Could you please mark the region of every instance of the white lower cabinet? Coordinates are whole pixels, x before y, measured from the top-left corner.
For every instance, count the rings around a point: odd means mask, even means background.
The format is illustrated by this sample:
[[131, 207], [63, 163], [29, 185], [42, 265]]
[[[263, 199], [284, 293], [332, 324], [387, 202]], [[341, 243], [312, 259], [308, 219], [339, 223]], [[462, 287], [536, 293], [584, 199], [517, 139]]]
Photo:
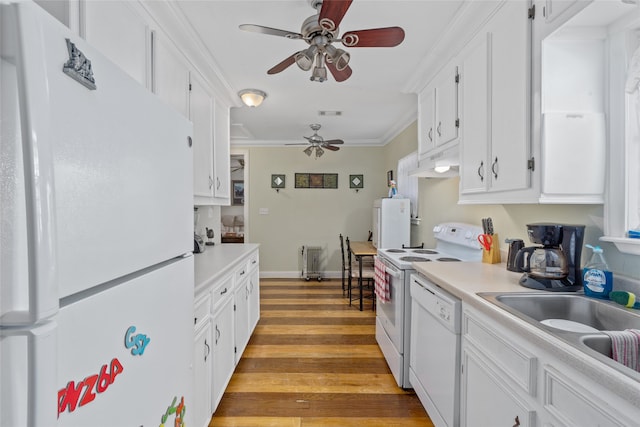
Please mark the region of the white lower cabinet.
[[195, 341], [194, 363], [195, 389], [194, 411], [195, 425], [199, 427], [205, 427], [209, 425], [212, 415], [216, 411], [237, 364], [257, 323], [260, 308], [259, 293], [259, 273], [258, 248], [229, 264], [229, 269], [212, 279], [209, 285], [197, 293], [194, 309]]
[[530, 341], [515, 330], [505, 326], [505, 320], [497, 321], [464, 304], [463, 318], [461, 372], [460, 425], [464, 427], [488, 427], [536, 426], [545, 427], [626, 426], [637, 425], [640, 418], [640, 409], [621, 395], [613, 392], [566, 363], [557, 356]]
[[228, 298], [213, 316], [212, 320], [213, 346], [212, 385], [212, 414], [218, 405], [235, 368], [234, 335], [234, 321], [233, 302], [232, 298]]
[[193, 403], [194, 409], [194, 418], [197, 427], [204, 427], [208, 426], [211, 416], [211, 395], [212, 355], [212, 333], [211, 320], [209, 317], [204, 321], [202, 326], [196, 329], [195, 336], [195, 355], [193, 371], [195, 379], [194, 384], [194, 399]]
[[462, 356], [463, 370], [462, 377], [461, 416], [461, 425], [469, 427], [505, 426], [517, 426], [526, 427], [535, 425], [535, 413], [524, 401], [520, 400], [518, 394], [502, 380], [499, 373], [495, 371], [485, 362], [483, 357], [470, 346], [463, 346]]
[[235, 347], [234, 351], [235, 355], [235, 362], [238, 363], [247, 344], [250, 336], [249, 325], [248, 277], [246, 277], [237, 285], [234, 295], [234, 307], [235, 329]]

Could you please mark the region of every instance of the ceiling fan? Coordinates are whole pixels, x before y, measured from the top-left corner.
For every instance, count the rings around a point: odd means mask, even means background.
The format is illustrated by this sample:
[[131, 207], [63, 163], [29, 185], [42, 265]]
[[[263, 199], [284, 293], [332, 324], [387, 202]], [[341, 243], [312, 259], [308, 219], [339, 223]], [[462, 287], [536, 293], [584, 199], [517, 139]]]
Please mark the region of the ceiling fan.
[[310, 45], [307, 49], [296, 52], [267, 71], [268, 75], [281, 72], [295, 63], [304, 71], [309, 71], [315, 62], [310, 81], [324, 82], [327, 78], [327, 67], [337, 82], [346, 81], [352, 74], [352, 70], [349, 66], [350, 54], [342, 49], [337, 48], [331, 44], [338, 41], [346, 47], [393, 47], [398, 45], [404, 40], [405, 34], [403, 29], [398, 26], [345, 32], [339, 39], [339, 25], [351, 4], [353, 0], [307, 0], [318, 13], [308, 18], [303, 22], [300, 33], [293, 32], [252, 24], [243, 24], [238, 27], [242, 30], [283, 37], [291, 39], [302, 39]]
[[[303, 152], [309, 156], [315, 151], [315, 158], [321, 157], [324, 153], [324, 149], [327, 149], [331, 151], [337, 151], [341, 148], [334, 146], [335, 145], [344, 144], [344, 141], [339, 139], [330, 140], [326, 140], [317, 133], [321, 126], [320, 124], [311, 124], [310, 127], [314, 132], [312, 136], [308, 137], [304, 136], [304, 138], [308, 140], [309, 145]], [[293, 143], [291, 144], [285, 144], [288, 145], [306, 145], [306, 143]]]
[[231, 172], [235, 172], [239, 170], [243, 170], [245, 166], [245, 162], [244, 159], [240, 158], [238, 160], [237, 158], [238, 165], [231, 168]]

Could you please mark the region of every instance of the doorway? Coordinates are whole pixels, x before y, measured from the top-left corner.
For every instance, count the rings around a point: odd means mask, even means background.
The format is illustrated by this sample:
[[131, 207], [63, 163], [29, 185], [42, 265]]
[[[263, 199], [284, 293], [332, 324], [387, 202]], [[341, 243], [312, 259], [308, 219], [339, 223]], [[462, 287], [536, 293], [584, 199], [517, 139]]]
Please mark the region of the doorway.
[[231, 206], [221, 206], [221, 243], [243, 243], [248, 242], [248, 167], [248, 154], [247, 150], [236, 150], [232, 149], [230, 155]]

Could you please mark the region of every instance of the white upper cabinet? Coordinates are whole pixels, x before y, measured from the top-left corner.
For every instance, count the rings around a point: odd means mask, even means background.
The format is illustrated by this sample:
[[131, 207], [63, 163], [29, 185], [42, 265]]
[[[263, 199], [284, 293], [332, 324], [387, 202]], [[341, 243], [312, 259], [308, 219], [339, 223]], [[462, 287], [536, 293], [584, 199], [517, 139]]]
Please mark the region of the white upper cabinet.
[[511, 193], [529, 189], [531, 181], [529, 123], [530, 32], [531, 25], [528, 16], [529, 2], [507, 2], [503, 3], [483, 28], [474, 38], [461, 54], [460, 60], [463, 65], [462, 78], [462, 130], [460, 203], [507, 203], [515, 201]]
[[84, 1], [84, 15], [80, 30], [89, 43], [100, 50], [104, 55], [117, 64], [143, 86], [150, 88], [150, 75], [151, 71], [150, 56], [150, 30], [143, 16], [139, 10], [136, 2], [114, 1]]
[[184, 57], [175, 46], [171, 40], [161, 34], [153, 33], [154, 62], [154, 92], [164, 101], [173, 107], [185, 117], [189, 117], [189, 68]]
[[216, 99], [214, 113], [214, 181], [213, 196], [217, 204], [227, 205], [230, 204], [230, 111], [228, 106]]
[[[189, 117], [193, 124], [193, 154], [194, 192], [195, 204], [207, 204], [206, 202], [212, 199], [214, 186], [213, 163], [214, 121], [214, 99], [210, 92], [200, 78], [193, 72], [190, 77], [189, 104]], [[202, 202], [198, 202], [201, 197]]]
[[458, 108], [458, 68], [454, 61], [444, 67], [435, 78], [419, 95], [419, 157], [423, 159], [433, 153], [448, 147], [457, 142], [459, 125]]

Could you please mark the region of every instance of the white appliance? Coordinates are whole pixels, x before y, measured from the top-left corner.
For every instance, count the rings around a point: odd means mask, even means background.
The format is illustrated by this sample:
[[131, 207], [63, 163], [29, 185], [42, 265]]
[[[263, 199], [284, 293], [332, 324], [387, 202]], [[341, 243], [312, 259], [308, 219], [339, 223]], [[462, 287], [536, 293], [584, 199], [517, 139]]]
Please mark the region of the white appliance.
[[410, 199], [402, 199], [385, 198], [374, 200], [373, 213], [373, 229], [372, 234], [373, 244], [377, 249], [388, 248], [400, 248], [410, 245], [410, 226], [411, 222], [410, 211]]
[[456, 223], [443, 223], [434, 227], [433, 231], [436, 242], [436, 247], [432, 249], [418, 248], [393, 248], [378, 250], [378, 257], [385, 265], [385, 270], [388, 275], [391, 296], [390, 301], [382, 303], [378, 298], [376, 310], [376, 339], [399, 387], [406, 388], [411, 388], [409, 364], [411, 328], [411, 310], [410, 277], [415, 271], [413, 262], [460, 262], [481, 261], [482, 255], [482, 249], [476, 237], [483, 232], [481, 227], [468, 224]]
[[412, 273], [410, 280], [410, 292], [412, 299], [411, 314], [412, 318], [411, 322], [409, 378], [416, 393], [436, 427], [453, 427], [459, 425], [460, 375], [460, 356], [461, 304], [459, 299], [446, 292], [421, 275]]
[[191, 423], [193, 339], [192, 171], [191, 124], [168, 107], [33, 2], [0, 4], [0, 92], [1, 135], [0, 241], [0, 426], [146, 426]]

